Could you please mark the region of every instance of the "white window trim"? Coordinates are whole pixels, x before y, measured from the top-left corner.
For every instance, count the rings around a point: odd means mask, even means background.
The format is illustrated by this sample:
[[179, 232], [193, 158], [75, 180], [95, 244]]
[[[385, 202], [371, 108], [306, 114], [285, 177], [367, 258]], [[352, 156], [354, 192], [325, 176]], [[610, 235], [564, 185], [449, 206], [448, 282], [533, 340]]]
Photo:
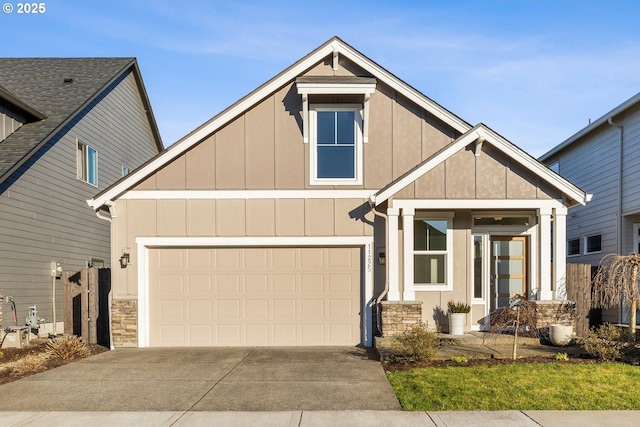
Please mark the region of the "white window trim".
[[[98, 150], [76, 138], [76, 175], [77, 179], [83, 182], [98, 188], [98, 179], [99, 173], [98, 169], [99, 159], [99, 155]], [[90, 181], [89, 172], [89, 148], [95, 152], [95, 183]], [[81, 164], [80, 162], [79, 164], [78, 149], [81, 144], [84, 147], [83, 154], [84, 157]], [[86, 179], [82, 176], [86, 173]], [[79, 169], [82, 168], [82, 171]]]
[[[363, 136], [362, 127], [363, 123], [362, 114], [362, 106], [357, 104], [314, 104], [309, 110], [310, 136], [309, 159], [310, 185], [361, 185], [363, 177]], [[316, 111], [355, 111], [357, 130], [356, 132], [354, 160], [355, 178], [336, 179], [338, 178], [323, 179], [317, 177], [317, 135], [316, 128], [317, 124]]]
[[[566, 241], [567, 248], [566, 249], [566, 253], [568, 258], [578, 257], [582, 255], [582, 241], [583, 240], [578, 237], [575, 237], [571, 238], [567, 238]], [[569, 242], [576, 240], [577, 240], [579, 244], [578, 252], [575, 254], [569, 254]]]
[[[596, 233], [592, 233], [584, 236], [583, 241], [583, 254], [586, 255], [597, 254], [602, 253], [602, 235], [601, 231]], [[596, 236], [600, 236], [601, 240], [601, 249], [598, 251], [593, 251], [589, 252], [588, 249], [588, 240], [590, 237], [594, 237]]]
[[[405, 297], [419, 292], [444, 291], [453, 291], [453, 221], [454, 213], [428, 213], [418, 212], [411, 220], [403, 223], [405, 226], [404, 233], [405, 243], [405, 248], [412, 247], [411, 253], [405, 253], [405, 277], [409, 277], [411, 280], [405, 280]], [[443, 251], [428, 251], [429, 254], [445, 254], [445, 284], [415, 283], [414, 272], [414, 254], [415, 256], [413, 225], [415, 220], [425, 220], [423, 219], [442, 220], [447, 220], [447, 232], [446, 241], [447, 249]], [[426, 251], [418, 251], [422, 253]], [[409, 241], [411, 242], [409, 247]]]

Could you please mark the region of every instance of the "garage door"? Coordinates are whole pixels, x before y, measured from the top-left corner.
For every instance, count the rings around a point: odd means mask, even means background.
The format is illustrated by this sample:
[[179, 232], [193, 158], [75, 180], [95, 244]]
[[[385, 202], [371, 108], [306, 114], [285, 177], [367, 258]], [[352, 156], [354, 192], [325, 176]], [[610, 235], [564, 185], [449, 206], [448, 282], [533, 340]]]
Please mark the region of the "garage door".
[[149, 346], [169, 346], [352, 345], [360, 343], [360, 272], [361, 260], [359, 248], [167, 248], [149, 249]]

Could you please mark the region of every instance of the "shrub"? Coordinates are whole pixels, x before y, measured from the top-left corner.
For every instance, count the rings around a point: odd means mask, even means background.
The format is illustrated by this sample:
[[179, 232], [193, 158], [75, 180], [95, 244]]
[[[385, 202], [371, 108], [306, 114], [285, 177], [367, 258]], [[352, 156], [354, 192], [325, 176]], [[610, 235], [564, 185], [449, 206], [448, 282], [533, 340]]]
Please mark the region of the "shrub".
[[405, 362], [418, 362], [432, 359], [438, 350], [440, 343], [436, 331], [430, 331], [424, 323], [419, 322], [408, 330], [393, 337], [392, 342], [393, 357], [396, 361]]
[[452, 356], [451, 359], [453, 362], [461, 364], [465, 364], [468, 363], [468, 357], [464, 356]]
[[17, 360], [10, 365], [11, 373], [12, 376], [20, 376], [29, 375], [45, 371], [47, 368], [47, 358], [40, 354], [29, 354]]
[[61, 337], [50, 340], [47, 344], [45, 354], [49, 359], [58, 360], [72, 360], [84, 358], [91, 355], [91, 351], [88, 345], [80, 338], [73, 335], [66, 335]]
[[584, 339], [583, 348], [591, 355], [603, 361], [613, 361], [621, 358], [622, 352], [626, 346], [626, 334], [619, 328], [611, 324], [604, 324], [594, 330], [589, 330]]
[[569, 359], [568, 354], [566, 353], [557, 353], [555, 356], [555, 360], [560, 361], [568, 361]]

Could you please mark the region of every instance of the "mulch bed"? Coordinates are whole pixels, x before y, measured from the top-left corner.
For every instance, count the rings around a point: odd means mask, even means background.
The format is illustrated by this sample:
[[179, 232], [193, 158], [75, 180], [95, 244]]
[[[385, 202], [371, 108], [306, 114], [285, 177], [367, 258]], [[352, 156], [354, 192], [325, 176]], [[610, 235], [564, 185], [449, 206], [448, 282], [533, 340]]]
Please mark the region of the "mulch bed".
[[[0, 385], [11, 382], [30, 375], [17, 375], [9, 369], [3, 369], [3, 365], [16, 361], [28, 355], [37, 355], [45, 352], [47, 340], [33, 340], [28, 346], [20, 348], [1, 348], [0, 351], [1, 356], [0, 359]], [[59, 366], [64, 365], [72, 361], [56, 360], [46, 360], [46, 370], [52, 369]], [[91, 355], [98, 354], [109, 350], [106, 348], [96, 344], [90, 344]]]

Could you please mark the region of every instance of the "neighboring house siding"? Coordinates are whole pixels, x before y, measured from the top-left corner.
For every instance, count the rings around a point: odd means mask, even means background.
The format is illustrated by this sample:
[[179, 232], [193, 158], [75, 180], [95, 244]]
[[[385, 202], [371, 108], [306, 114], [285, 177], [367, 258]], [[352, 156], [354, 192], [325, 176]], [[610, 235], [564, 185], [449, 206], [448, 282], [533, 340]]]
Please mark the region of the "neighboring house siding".
[[623, 135], [624, 146], [623, 147], [623, 179], [622, 184], [623, 198], [622, 209], [623, 215], [634, 213], [638, 213], [640, 210], [640, 178], [640, 107], [636, 107], [625, 112], [622, 121], [619, 117], [616, 121], [624, 126]]
[[[0, 187], [0, 290], [0, 294], [14, 296], [18, 312], [18, 323], [23, 325], [29, 306], [37, 304], [38, 316], [52, 322], [50, 261], [60, 261], [64, 269], [74, 271], [84, 268], [92, 257], [104, 260], [107, 267], [110, 263], [110, 227], [108, 222], [99, 219], [85, 201], [121, 177], [121, 164], [134, 168], [158, 152], [133, 75], [128, 74], [115, 82], [90, 105]], [[98, 150], [98, 188], [76, 178], [76, 139]], [[57, 281], [57, 321], [63, 321], [63, 285]], [[4, 310], [3, 325], [13, 325], [12, 314]]]
[[7, 103], [4, 100], [0, 99], [0, 141], [4, 140], [8, 136], [12, 133], [16, 131], [22, 124], [26, 122], [25, 118]]

